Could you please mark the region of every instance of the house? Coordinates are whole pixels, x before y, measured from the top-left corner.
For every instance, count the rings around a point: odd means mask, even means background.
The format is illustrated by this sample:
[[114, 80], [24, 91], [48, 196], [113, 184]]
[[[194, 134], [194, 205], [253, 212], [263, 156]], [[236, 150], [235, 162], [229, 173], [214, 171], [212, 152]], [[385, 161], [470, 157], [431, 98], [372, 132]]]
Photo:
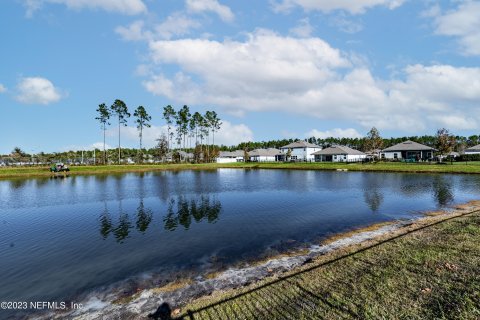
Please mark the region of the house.
[[[286, 161], [314, 161], [315, 157], [313, 153], [322, 149], [320, 146], [300, 140], [287, 145], [280, 148], [280, 151], [285, 154]], [[288, 153], [290, 149], [290, 154]]]
[[231, 151], [221, 151], [216, 159], [217, 164], [218, 163], [229, 163], [240, 162], [244, 162], [244, 151], [242, 150]]
[[433, 154], [436, 149], [419, 143], [408, 140], [385, 149], [381, 153], [381, 158], [384, 159], [396, 160], [397, 159], [404, 159], [427, 160], [433, 158]]
[[464, 153], [465, 155], [474, 154], [480, 154], [480, 144], [466, 149], [465, 148]]
[[248, 152], [249, 156], [249, 160], [255, 162], [266, 162], [283, 161], [285, 156], [285, 154], [278, 149], [273, 148], [269, 148], [267, 149], [256, 149], [252, 151]]
[[361, 161], [366, 158], [366, 154], [357, 150], [350, 148], [346, 146], [333, 146], [313, 153], [316, 162], [356, 162]]

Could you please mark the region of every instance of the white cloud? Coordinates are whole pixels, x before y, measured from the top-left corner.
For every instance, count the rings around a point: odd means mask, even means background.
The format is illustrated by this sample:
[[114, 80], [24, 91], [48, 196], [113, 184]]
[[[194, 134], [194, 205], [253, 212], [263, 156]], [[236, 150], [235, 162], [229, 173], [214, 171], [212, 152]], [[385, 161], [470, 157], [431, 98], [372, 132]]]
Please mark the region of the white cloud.
[[460, 4], [456, 10], [450, 11], [444, 14], [441, 14], [439, 9], [435, 7], [425, 14], [434, 17], [435, 33], [441, 35], [456, 37], [461, 47], [462, 53], [466, 55], [480, 55], [480, 2], [476, 1], [465, 1]]
[[16, 98], [19, 102], [29, 104], [43, 104], [45, 105], [59, 101], [62, 97], [60, 91], [54, 86], [52, 82], [45, 78], [39, 77], [27, 77], [21, 79], [17, 86], [17, 94]]
[[166, 18], [162, 23], [154, 25], [151, 29], [145, 28], [145, 22], [140, 20], [132, 23], [128, 27], [120, 26], [115, 29], [115, 30], [124, 40], [131, 41], [152, 40], [161, 39], [170, 39], [176, 36], [185, 36], [193, 29], [199, 28], [202, 25], [197, 21], [192, 19], [181, 13], [174, 13]]
[[283, 0], [279, 2], [275, 1], [272, 2], [273, 11], [278, 12], [288, 12], [297, 6], [302, 7], [304, 10], [309, 11], [315, 10], [327, 13], [337, 10], [341, 10], [346, 11], [352, 14], [362, 14], [366, 12], [366, 10], [377, 6], [382, 6], [387, 7], [390, 9], [394, 9], [402, 5], [406, 0], [338, 0], [334, 1], [330, 0]]
[[188, 11], [196, 13], [209, 12], [213, 12], [217, 14], [222, 20], [228, 22], [232, 22], [235, 18], [234, 14], [229, 7], [221, 4], [216, 0], [186, 0], [186, 5]]
[[337, 138], [361, 138], [362, 136], [356, 129], [350, 128], [346, 129], [336, 128], [335, 129], [324, 131], [320, 131], [316, 129], [314, 129], [306, 133], [305, 136], [306, 138], [313, 137], [323, 139], [332, 137]]
[[329, 20], [329, 24], [337, 28], [341, 31], [346, 33], [353, 34], [361, 31], [363, 28], [362, 24], [358, 22], [353, 21], [351, 18], [347, 18], [344, 14], [340, 14], [333, 17]]
[[254, 141], [254, 136], [252, 130], [248, 126], [244, 124], [240, 124], [234, 125], [227, 121], [222, 121], [223, 123], [219, 132], [215, 134], [215, 143], [217, 144], [230, 145], [234, 145], [238, 144], [242, 142]]
[[166, 64], [176, 66], [179, 70], [173, 75], [151, 72], [143, 84], [149, 92], [181, 103], [210, 105], [222, 108], [224, 112], [240, 116], [246, 112], [269, 111], [297, 114], [328, 120], [356, 122], [366, 129], [375, 126], [380, 129], [399, 130], [412, 133], [447, 125], [452, 129], [470, 128], [480, 121], [480, 68], [463, 68], [446, 65], [412, 65], [398, 71], [395, 79], [380, 79], [374, 77], [366, 64], [354, 57], [341, 52], [319, 38], [299, 38], [285, 37], [263, 29], [247, 35], [245, 41], [192, 39], [149, 41], [152, 69]]
[[314, 29], [311, 25], [308, 18], [307, 18], [300, 20], [298, 25], [290, 30], [290, 34], [303, 38], [305, 38], [310, 37]]
[[147, 8], [142, 0], [68, 0], [23, 0], [25, 6], [27, 10], [27, 16], [32, 16], [34, 12], [40, 9], [45, 4], [62, 4], [66, 6], [70, 9], [79, 10], [84, 8], [93, 9], [101, 9], [110, 12], [116, 12], [129, 15], [134, 15], [147, 12]]
[[0, 93], [3, 93], [7, 91], [7, 88], [2, 84], [0, 84]]

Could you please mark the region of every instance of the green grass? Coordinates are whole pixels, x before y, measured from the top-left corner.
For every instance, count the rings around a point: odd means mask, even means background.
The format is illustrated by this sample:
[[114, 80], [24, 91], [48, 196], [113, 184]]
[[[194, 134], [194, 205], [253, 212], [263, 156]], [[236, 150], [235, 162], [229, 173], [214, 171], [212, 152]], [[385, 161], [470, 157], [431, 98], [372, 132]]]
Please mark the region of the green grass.
[[480, 214], [477, 212], [472, 215], [456, 218], [381, 244], [377, 246], [329, 263], [325, 263], [304, 272], [298, 272], [278, 281], [266, 280], [252, 287], [232, 291], [211, 297], [201, 299], [187, 306], [182, 310], [191, 310], [195, 319], [396, 319], [480, 319]]
[[[163, 170], [203, 170], [223, 168], [243, 168], [274, 169], [320, 170], [326, 170], [347, 169], [350, 171], [369, 171], [392, 172], [412, 172], [435, 173], [463, 173], [480, 174], [480, 162], [457, 163], [440, 165], [436, 164], [402, 163], [380, 163], [370, 164], [360, 164], [354, 163], [350, 164], [340, 163], [243, 163], [221, 164], [212, 163], [210, 164], [166, 164], [144, 165], [123, 165], [91, 166], [72, 166], [70, 174], [74, 175], [81, 174], [102, 174], [132, 172], [143, 172]], [[0, 169], [0, 178], [33, 177], [50, 176], [49, 167], [5, 167]]]

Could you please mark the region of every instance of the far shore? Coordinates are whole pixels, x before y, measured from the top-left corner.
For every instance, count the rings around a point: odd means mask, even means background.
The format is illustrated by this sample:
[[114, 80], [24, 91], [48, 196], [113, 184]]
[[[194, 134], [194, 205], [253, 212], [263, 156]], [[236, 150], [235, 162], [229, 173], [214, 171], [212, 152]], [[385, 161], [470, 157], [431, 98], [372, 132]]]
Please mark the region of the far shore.
[[[284, 169], [301, 170], [350, 171], [393, 172], [432, 173], [478, 174], [480, 174], [480, 162], [457, 162], [440, 164], [388, 162], [367, 163], [363, 164], [359, 163], [343, 163], [293, 162], [289, 163], [277, 162], [250, 162], [246, 163], [241, 162], [237, 163], [227, 163], [221, 164], [217, 163], [195, 164], [186, 163], [172, 164], [146, 164], [124, 165], [70, 166], [71, 171], [66, 174], [70, 176], [81, 175], [114, 174], [136, 172], [146, 172], [176, 170], [213, 170], [223, 168], [254, 169]], [[29, 167], [0, 167], [0, 179], [50, 177], [55, 175], [49, 171], [49, 166], [31, 166]]]

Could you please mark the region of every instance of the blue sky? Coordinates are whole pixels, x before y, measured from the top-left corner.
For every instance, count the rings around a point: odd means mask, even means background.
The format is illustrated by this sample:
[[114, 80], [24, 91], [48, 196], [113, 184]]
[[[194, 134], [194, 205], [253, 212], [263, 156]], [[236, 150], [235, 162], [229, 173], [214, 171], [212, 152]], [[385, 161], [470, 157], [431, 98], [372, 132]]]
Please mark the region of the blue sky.
[[[0, 153], [9, 153], [16, 145], [29, 152], [92, 148], [102, 140], [102, 133], [95, 117], [98, 104], [104, 102], [109, 105], [117, 98], [125, 100], [131, 112], [142, 104], [152, 116], [152, 126], [145, 134], [145, 145], [150, 147], [165, 128], [161, 115], [164, 105], [171, 104], [178, 108], [186, 103], [194, 111], [215, 110], [225, 123], [215, 140], [226, 145], [248, 140], [337, 136], [360, 137], [375, 125], [385, 137], [396, 136], [434, 134], [437, 128], [444, 127], [459, 135], [479, 134], [480, 108], [480, 1], [346, 0], [281, 0], [259, 1], [193, 0], [9, 0], [0, 2], [0, 127]], [[137, 146], [139, 140], [131, 118], [129, 127], [122, 129], [123, 146]], [[107, 144], [114, 147], [117, 140], [115, 126], [108, 131]]]

